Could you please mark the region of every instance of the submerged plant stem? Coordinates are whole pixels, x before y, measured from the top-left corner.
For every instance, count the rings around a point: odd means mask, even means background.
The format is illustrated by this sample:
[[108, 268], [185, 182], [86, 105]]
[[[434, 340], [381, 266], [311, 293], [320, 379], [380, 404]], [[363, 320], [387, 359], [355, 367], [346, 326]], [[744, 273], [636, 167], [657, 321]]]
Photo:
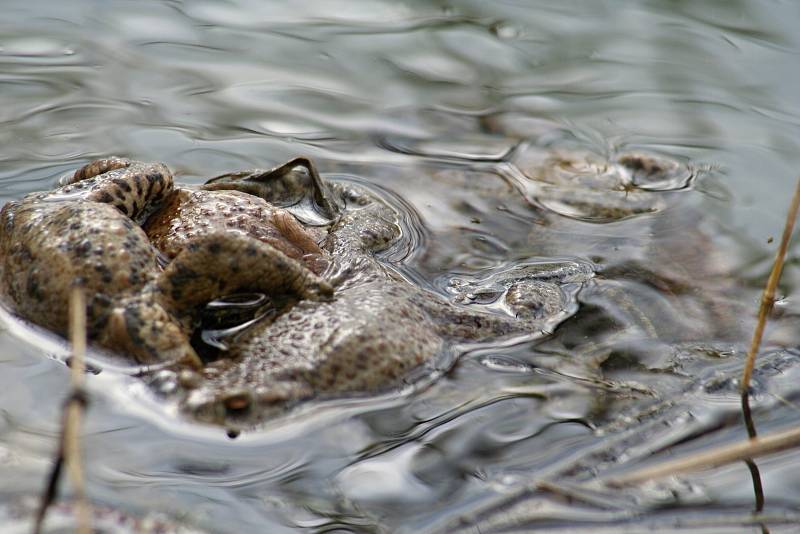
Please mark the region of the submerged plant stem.
[[670, 476], [678, 475], [704, 469], [708, 469], [725, 465], [735, 462], [755, 458], [800, 446], [800, 427], [786, 430], [721, 447], [710, 451], [640, 469], [628, 474], [613, 478], [605, 479], [605, 484], [609, 486], [619, 486], [630, 485]]
[[775, 293], [782, 270], [800, 205], [800, 179], [799, 177], [787, 216], [779, 248], [760, 303], [758, 319], [746, 360], [741, 385], [742, 409], [748, 432], [749, 440], [677, 460], [638, 470], [626, 475], [605, 480], [605, 484], [611, 486], [620, 486], [634, 484], [669, 476], [725, 465], [737, 461], [745, 461], [753, 477], [756, 496], [756, 511], [763, 509], [764, 499], [763, 490], [757, 467], [752, 460], [757, 457], [800, 446], [800, 429], [794, 428], [759, 438], [752, 420], [749, 402], [749, 388], [756, 357], [759, 350], [767, 319], [774, 302]]

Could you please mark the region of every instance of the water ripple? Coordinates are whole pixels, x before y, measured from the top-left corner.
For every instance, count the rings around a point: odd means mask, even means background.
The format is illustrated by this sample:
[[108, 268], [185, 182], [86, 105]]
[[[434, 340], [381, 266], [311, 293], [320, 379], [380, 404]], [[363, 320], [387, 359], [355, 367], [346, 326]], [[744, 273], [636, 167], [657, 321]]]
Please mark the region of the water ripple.
[[[166, 162], [182, 181], [194, 183], [237, 168], [266, 167], [301, 154], [314, 158], [326, 179], [363, 185], [387, 200], [401, 217], [402, 240], [379, 257], [412, 283], [448, 298], [503, 313], [504, 278], [545, 264], [578, 273], [564, 284], [573, 317], [555, 326], [550, 337], [453, 347], [417, 385], [373, 397], [312, 402], [259, 430], [230, 439], [222, 429], [188, 423], [132, 375], [136, 370], [93, 353], [90, 361], [103, 371], [88, 378], [93, 402], [87, 421], [90, 495], [103, 503], [185, 517], [210, 531], [326, 529], [431, 531], [499, 526], [573, 528], [580, 519], [606, 528], [686, 524], [688, 514], [710, 520], [723, 511], [738, 519], [747, 481], [737, 469], [704, 473], [685, 485], [574, 504], [531, 489], [538, 479], [570, 470], [576, 477], [646, 459], [648, 451], [731, 442], [741, 434], [728, 419], [734, 413], [733, 372], [745, 348], [760, 290], [793, 177], [800, 166], [796, 10], [792, 2], [753, 1], [539, 2], [396, 3], [372, 0], [297, 3], [281, 1], [91, 2], [49, 3], [7, 0], [0, 23], [0, 198], [4, 201], [53, 186], [54, 179], [94, 158], [113, 154]], [[37, 495], [52, 452], [67, 380], [65, 343], [1, 311], [0, 456], [3, 494]], [[770, 424], [796, 421], [793, 407], [774, 401], [796, 397], [796, 353], [757, 373], [758, 415]], [[798, 496], [791, 454], [767, 462], [768, 508], [791, 518]], [[655, 179], [640, 169], [608, 173], [597, 163], [632, 153], [659, 155], [687, 164], [686, 171]], [[778, 347], [797, 345], [792, 291], [798, 284], [797, 268], [790, 261], [784, 274], [786, 303], [767, 341]], [[559, 152], [563, 157], [555, 180], [545, 171]], [[684, 503], [712, 500], [699, 513]], [[589, 162], [568, 166], [578, 152]]]

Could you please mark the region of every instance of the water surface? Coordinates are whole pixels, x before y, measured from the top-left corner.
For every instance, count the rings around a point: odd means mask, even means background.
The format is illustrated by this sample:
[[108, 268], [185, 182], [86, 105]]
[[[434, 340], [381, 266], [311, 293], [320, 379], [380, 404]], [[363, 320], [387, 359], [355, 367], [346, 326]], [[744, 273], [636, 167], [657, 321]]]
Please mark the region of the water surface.
[[[746, 435], [738, 420], [735, 377], [749, 337], [760, 286], [766, 277], [800, 161], [800, 39], [796, 30], [800, 9], [794, 1], [391, 2], [378, 0], [307, 2], [254, 1], [48, 2], [6, 0], [0, 25], [0, 202], [51, 186], [60, 175], [94, 158], [113, 154], [166, 163], [187, 183], [239, 168], [266, 167], [302, 154], [313, 158], [326, 178], [367, 184], [403, 211], [406, 248], [386, 260], [417, 284], [447, 296], [459, 284], [485, 285], [498, 273], [532, 262], [577, 260], [595, 265], [601, 281], [582, 290], [577, 314], [544, 341], [471, 348], [430, 387], [310, 405], [259, 431], [231, 440], [219, 429], [190, 424], [162, 406], [143, 385], [110, 366], [89, 380], [92, 399], [85, 440], [91, 499], [134, 512], [154, 511], [209, 531], [425, 531], [480, 527], [482, 532], [542, 528], [692, 527], [739, 531], [749, 520], [754, 495], [743, 463], [674, 481], [662, 486], [572, 500], [534, 487], [547, 478], [566, 484], [628, 468], [671, 446], [663, 457], [735, 441]], [[39, 492], [56, 442], [60, 405], [66, 393], [65, 347], [55, 339], [5, 316], [0, 341], [0, 492], [7, 503]], [[702, 170], [690, 182], [653, 187], [666, 208], [622, 220], [592, 221], [513, 179], [507, 169], [527, 152], [555, 148], [607, 155], [636, 149], [667, 156]], [[784, 277], [775, 326], [769, 330], [766, 365], [757, 377], [756, 417], [762, 432], [797, 424], [797, 255], [794, 247]], [[789, 452], [760, 461], [766, 494], [765, 524], [774, 532], [789, 529], [800, 513], [799, 453]], [[642, 264], [657, 280], [679, 268], [705, 283], [707, 293], [667, 298], [657, 284], [643, 283]], [[726, 334], [689, 335], [693, 325], [713, 323], [711, 301], [733, 325]], [[670, 334], [642, 336], [619, 294]], [[698, 314], [663, 314], [675, 302]], [[654, 266], [659, 249], [670, 260]]]

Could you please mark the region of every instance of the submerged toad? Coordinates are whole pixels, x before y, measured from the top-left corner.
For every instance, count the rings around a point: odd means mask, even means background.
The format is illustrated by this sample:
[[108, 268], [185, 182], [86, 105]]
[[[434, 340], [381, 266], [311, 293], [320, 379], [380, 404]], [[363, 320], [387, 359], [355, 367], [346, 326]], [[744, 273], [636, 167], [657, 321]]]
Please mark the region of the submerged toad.
[[[200, 375], [183, 381], [181, 406], [196, 418], [217, 423], [254, 423], [283, 408], [289, 402], [314, 397], [379, 391], [402, 380], [409, 372], [434, 359], [452, 342], [488, 339], [506, 335], [541, 336], [575, 310], [569, 304], [571, 295], [592, 273], [590, 265], [567, 261], [550, 270], [520, 270], [499, 281], [505, 312], [491, 313], [455, 303], [411, 283], [374, 256], [393, 245], [400, 236], [397, 213], [379, 199], [356, 186], [301, 179], [303, 175], [252, 171], [213, 179], [201, 196], [218, 202], [217, 193], [241, 190], [273, 201], [286, 202], [276, 191], [307, 189], [304, 194], [294, 195], [294, 201], [313, 201], [324, 218], [333, 221], [320, 239], [320, 250], [313, 264], [326, 266], [320, 275], [334, 287], [334, 299], [324, 302], [310, 300], [274, 305], [254, 324], [234, 337], [221, 358], [207, 364]], [[195, 211], [165, 209], [155, 215], [160, 228], [187, 228], [197, 221]], [[153, 217], [145, 226], [154, 242], [170, 245], [162, 230], [154, 233]], [[311, 166], [308, 175], [315, 176]]]
[[[398, 236], [397, 214], [376, 198], [353, 187], [338, 186], [331, 190], [315, 176], [311, 184], [293, 178], [286, 166], [262, 173], [239, 173], [214, 180], [202, 190], [175, 189], [167, 167], [113, 158], [94, 162], [76, 172], [67, 185], [50, 192], [32, 194], [5, 206], [0, 214], [3, 295], [20, 315], [64, 335], [66, 329], [68, 290], [78, 284], [88, 291], [89, 338], [101, 346], [128, 355], [138, 362], [169, 362], [182, 373], [181, 406], [196, 418], [217, 423], [256, 422], [270, 414], [270, 408], [313, 396], [375, 391], [394, 385], [411, 371], [443, 351], [446, 341], [472, 340], [511, 334], [540, 335], [572, 312], [560, 283], [578, 285], [592, 274], [589, 265], [577, 264], [552, 272], [517, 273], [504, 282], [506, 312], [489, 313], [456, 304], [414, 285], [373, 257], [374, 253], [389, 246]], [[242, 291], [265, 294], [272, 308], [229, 343], [229, 350], [208, 364], [201, 360], [190, 342], [205, 303]], [[333, 220], [326, 233], [298, 222], [292, 215], [261, 197], [280, 202], [300, 189], [313, 199], [323, 220]]]

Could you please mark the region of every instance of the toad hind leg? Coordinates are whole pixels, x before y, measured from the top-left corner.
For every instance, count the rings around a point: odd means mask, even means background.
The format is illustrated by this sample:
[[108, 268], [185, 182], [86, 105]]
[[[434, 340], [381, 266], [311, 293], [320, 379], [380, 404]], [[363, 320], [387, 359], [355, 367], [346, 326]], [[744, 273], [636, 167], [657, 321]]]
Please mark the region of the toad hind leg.
[[78, 169], [73, 175], [68, 177], [61, 185], [66, 185], [74, 183], [100, 175], [110, 171], [130, 166], [132, 162], [129, 159], [112, 156], [112, 157], [95, 160]]
[[55, 199], [64, 198], [82, 198], [89, 201], [110, 204], [132, 219], [139, 220], [164, 199], [173, 189], [173, 175], [165, 165], [158, 163], [146, 163], [131, 161], [124, 158], [112, 157], [94, 161], [77, 170], [72, 176], [67, 179], [62, 187], [46, 194], [43, 198], [48, 197]]
[[251, 237], [229, 233], [213, 233], [190, 242], [161, 273], [156, 282], [156, 289], [163, 306], [177, 316], [193, 318], [202, 306], [215, 299], [238, 292], [254, 291], [272, 295], [281, 294], [303, 299], [319, 300], [331, 297], [333, 293], [332, 287], [301, 264], [272, 247]]

